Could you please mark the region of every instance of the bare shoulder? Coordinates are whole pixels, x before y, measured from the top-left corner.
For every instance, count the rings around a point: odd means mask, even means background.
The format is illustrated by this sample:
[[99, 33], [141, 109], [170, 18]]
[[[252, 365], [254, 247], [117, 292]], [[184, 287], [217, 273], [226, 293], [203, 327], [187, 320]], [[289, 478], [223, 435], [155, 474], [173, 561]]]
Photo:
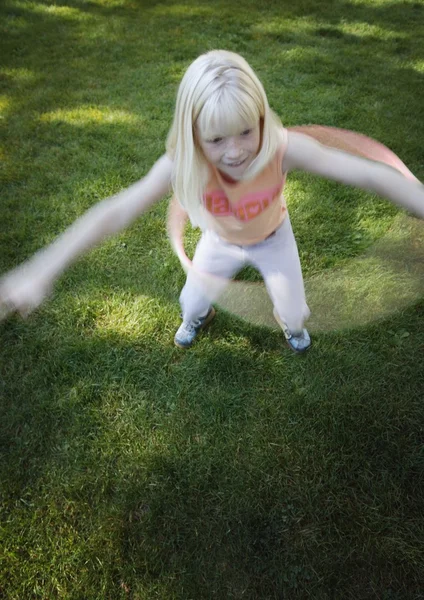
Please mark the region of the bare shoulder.
[[289, 131], [287, 149], [283, 161], [284, 172], [297, 169], [322, 176], [345, 184], [375, 191], [381, 195], [389, 195], [385, 187], [381, 193], [381, 181], [391, 179], [392, 177], [399, 178], [399, 174], [386, 165], [321, 143], [309, 136], [298, 132]]
[[156, 173], [161, 174], [165, 177], [169, 175], [170, 178], [172, 173], [173, 167], [173, 161], [168, 154], [163, 154], [154, 164], [151, 169], [149, 173], [157, 172]]
[[295, 131], [287, 131], [287, 146], [283, 161], [283, 171], [286, 172], [295, 169], [305, 169], [311, 162], [316, 160], [319, 155], [323, 150], [323, 146], [318, 142], [309, 136]]
[[298, 169], [319, 175], [345, 183], [353, 185], [364, 186], [369, 175], [374, 176], [377, 164], [360, 157], [321, 143], [308, 135], [297, 132], [290, 131], [288, 137], [288, 146], [283, 161], [283, 169], [287, 171]]
[[165, 194], [170, 190], [173, 170], [173, 162], [169, 155], [164, 154], [156, 161], [146, 176], [147, 182], [159, 193]]

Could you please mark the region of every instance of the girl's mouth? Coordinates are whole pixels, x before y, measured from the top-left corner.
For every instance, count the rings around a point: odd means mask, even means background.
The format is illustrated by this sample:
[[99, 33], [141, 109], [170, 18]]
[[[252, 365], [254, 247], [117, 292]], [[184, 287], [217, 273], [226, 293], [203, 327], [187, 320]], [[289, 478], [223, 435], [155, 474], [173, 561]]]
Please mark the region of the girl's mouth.
[[225, 163], [225, 166], [228, 167], [233, 168], [241, 166], [246, 160], [246, 158], [242, 160], [237, 162], [229, 163]]

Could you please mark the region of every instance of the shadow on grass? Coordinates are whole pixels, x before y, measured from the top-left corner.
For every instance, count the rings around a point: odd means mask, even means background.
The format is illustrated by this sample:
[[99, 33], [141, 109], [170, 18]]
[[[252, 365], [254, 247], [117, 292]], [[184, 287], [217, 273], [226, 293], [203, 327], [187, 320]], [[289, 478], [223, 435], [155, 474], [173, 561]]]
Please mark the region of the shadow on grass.
[[[326, 598], [330, 590], [347, 598], [420, 597], [423, 530], [421, 510], [424, 490], [419, 474], [422, 469], [422, 400], [424, 381], [416, 367], [421, 361], [422, 307], [416, 306], [401, 317], [414, 333], [409, 339], [395, 337], [389, 332], [399, 326], [398, 318], [344, 335], [317, 335], [314, 349], [302, 359], [285, 350], [280, 335], [222, 317], [190, 353], [174, 349], [160, 318], [149, 332], [120, 335], [73, 323], [74, 316], [55, 326], [48, 314], [25, 326], [14, 321], [3, 326], [2, 389], [3, 396], [1, 477], [7, 552], [15, 552], [19, 543], [29, 580], [47, 579], [43, 592], [54, 590], [53, 579], [48, 579], [49, 560], [60, 563], [62, 574], [52, 574], [77, 597], [80, 589], [94, 599], [96, 588], [115, 598], [127, 588], [135, 599], [158, 589], [162, 598], [253, 598], [304, 597]], [[31, 556], [30, 543], [36, 543], [43, 553]], [[19, 560], [8, 566], [13, 580]], [[72, 581], [77, 569], [80, 582]]]

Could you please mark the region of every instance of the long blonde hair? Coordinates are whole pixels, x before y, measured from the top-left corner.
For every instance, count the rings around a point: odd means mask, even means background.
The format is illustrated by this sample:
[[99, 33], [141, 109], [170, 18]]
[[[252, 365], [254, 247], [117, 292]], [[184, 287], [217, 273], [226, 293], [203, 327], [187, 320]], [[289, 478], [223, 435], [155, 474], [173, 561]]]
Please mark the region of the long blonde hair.
[[195, 129], [196, 124], [203, 133], [216, 122], [234, 124], [234, 121], [252, 123], [262, 120], [262, 141], [259, 153], [244, 175], [244, 179], [252, 178], [264, 168], [274, 155], [281, 141], [281, 122], [269, 106], [263, 86], [254, 72], [244, 58], [237, 54], [222, 50], [214, 50], [200, 56], [187, 69], [179, 86], [173, 123], [168, 135], [166, 149], [174, 163], [173, 186], [175, 197], [187, 212], [193, 225], [203, 227], [205, 223], [202, 197], [208, 178], [208, 170], [207, 163], [197, 142]]

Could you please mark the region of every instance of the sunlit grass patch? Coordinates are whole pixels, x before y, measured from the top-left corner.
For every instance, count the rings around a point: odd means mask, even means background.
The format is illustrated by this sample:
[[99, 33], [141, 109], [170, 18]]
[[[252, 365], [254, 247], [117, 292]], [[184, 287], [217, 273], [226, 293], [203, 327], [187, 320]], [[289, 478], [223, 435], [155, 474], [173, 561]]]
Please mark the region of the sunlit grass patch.
[[59, 109], [50, 113], [45, 113], [40, 116], [40, 121], [47, 123], [66, 123], [77, 126], [85, 126], [89, 124], [125, 124], [134, 125], [144, 122], [140, 116], [128, 113], [128, 111], [112, 109], [109, 107], [97, 107], [79, 107], [71, 110]]
[[167, 18], [177, 17], [204, 16], [213, 15], [214, 11], [213, 6], [204, 4], [195, 5], [187, 3], [181, 3], [175, 2], [167, 4], [158, 4], [151, 7], [151, 12], [153, 15]]
[[14, 83], [19, 84], [33, 83], [37, 79], [37, 74], [33, 70], [25, 68], [6, 68], [0, 68], [0, 74], [7, 77], [11, 79]]
[[11, 99], [8, 97], [4, 95], [0, 95], [0, 118], [4, 118], [6, 114], [11, 107]]
[[73, 7], [69, 5], [64, 5], [48, 2], [37, 2], [29, 0], [22, 1], [16, 0], [13, 4], [16, 8], [42, 15], [58, 17], [72, 21], [81, 21], [90, 19], [90, 15], [86, 12], [77, 7]]
[[420, 73], [424, 73], [424, 60], [419, 60], [417, 61], [411, 61], [410, 64], [413, 69]]

